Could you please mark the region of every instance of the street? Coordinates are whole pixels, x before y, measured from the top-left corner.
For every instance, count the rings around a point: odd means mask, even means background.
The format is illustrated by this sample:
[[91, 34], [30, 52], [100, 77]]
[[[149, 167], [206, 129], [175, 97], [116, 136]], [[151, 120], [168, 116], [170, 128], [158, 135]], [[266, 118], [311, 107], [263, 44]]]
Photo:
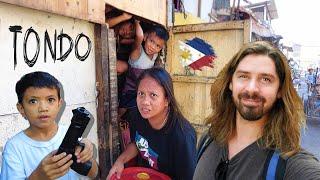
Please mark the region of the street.
[[298, 93], [302, 100], [303, 100], [305, 113], [307, 117], [307, 119], [306, 128], [301, 130], [302, 139], [301, 142], [302, 147], [308, 151], [312, 153], [319, 159], [320, 159], [320, 119], [319, 109], [320, 101], [320, 87], [318, 83], [313, 86], [313, 87], [309, 89], [308, 86], [308, 81], [305, 75], [301, 75], [298, 79], [294, 79], [293, 82]]
[[306, 129], [301, 131], [302, 137], [302, 141], [301, 143], [303, 148], [312, 153], [319, 159], [320, 159], [320, 137], [319, 139], [320, 133], [320, 118], [315, 118], [313, 119], [308, 119], [307, 121], [307, 125]]

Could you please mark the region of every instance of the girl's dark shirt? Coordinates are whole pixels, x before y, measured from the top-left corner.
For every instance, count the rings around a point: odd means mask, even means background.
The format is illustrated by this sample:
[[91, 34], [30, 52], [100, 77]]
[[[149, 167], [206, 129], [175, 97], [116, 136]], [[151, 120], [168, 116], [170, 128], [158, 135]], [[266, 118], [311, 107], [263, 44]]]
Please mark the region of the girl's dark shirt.
[[168, 175], [173, 179], [191, 180], [196, 166], [196, 134], [194, 129], [188, 121], [183, 120], [181, 124], [176, 121], [171, 128], [167, 129], [165, 127], [159, 130], [156, 130], [152, 128], [147, 120], [142, 118], [136, 107], [127, 115], [130, 129], [130, 134], [132, 142], [135, 142], [139, 152], [137, 159], [138, 166], [150, 167]]

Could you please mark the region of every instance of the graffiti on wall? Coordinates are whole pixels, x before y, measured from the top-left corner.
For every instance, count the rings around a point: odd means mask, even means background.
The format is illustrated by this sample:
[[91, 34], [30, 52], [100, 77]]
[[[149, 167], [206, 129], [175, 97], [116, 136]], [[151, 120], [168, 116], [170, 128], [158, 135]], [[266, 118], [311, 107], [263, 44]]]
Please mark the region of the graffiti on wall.
[[[63, 32], [63, 28], [57, 36], [57, 30], [54, 31], [53, 39], [51, 38], [47, 30], [45, 31], [42, 42], [40, 39], [39, 33], [31, 27], [26, 30], [23, 36], [22, 26], [15, 25], [9, 27], [9, 31], [12, 32], [13, 38], [13, 49], [14, 69], [15, 69], [20, 59], [17, 56], [17, 43], [22, 41], [23, 45], [23, 60], [29, 67], [33, 67], [37, 62], [41, 47], [41, 42], [43, 47], [44, 61], [45, 63], [47, 60], [47, 49], [49, 49], [49, 52], [54, 62], [57, 60], [60, 61], [65, 61], [70, 54], [74, 48], [75, 56], [79, 61], [85, 61], [88, 57], [91, 51], [92, 45], [91, 41], [89, 37], [83, 33], [78, 34], [75, 38], [75, 40], [69, 35]], [[31, 37], [32, 34], [35, 39], [36, 45], [36, 50], [34, 54], [28, 53], [27, 47]], [[79, 54], [79, 43], [81, 39], [85, 39], [87, 46], [85, 53]], [[63, 45], [63, 41], [68, 41], [68, 47], [64, 48]], [[59, 43], [59, 56], [58, 58], [57, 51], [57, 43]]]

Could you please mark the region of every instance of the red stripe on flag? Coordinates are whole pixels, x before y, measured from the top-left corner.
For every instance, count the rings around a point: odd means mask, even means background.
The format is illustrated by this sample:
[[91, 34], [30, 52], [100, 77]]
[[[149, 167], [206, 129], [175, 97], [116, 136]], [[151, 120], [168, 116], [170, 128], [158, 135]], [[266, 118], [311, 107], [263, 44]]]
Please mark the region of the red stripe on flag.
[[212, 64], [214, 59], [215, 59], [215, 57], [211, 55], [208, 55], [204, 56], [201, 58], [190, 64], [189, 67], [190, 67], [195, 70], [200, 70], [201, 72], [201, 68], [205, 66], [207, 66], [213, 68]]

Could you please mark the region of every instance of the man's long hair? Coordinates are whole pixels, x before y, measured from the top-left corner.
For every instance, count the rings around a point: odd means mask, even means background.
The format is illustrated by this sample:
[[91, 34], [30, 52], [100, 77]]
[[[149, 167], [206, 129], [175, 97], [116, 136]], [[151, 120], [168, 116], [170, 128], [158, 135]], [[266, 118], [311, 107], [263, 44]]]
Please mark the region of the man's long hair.
[[259, 41], [259, 42], [248, 43], [240, 49], [238, 53], [234, 55], [230, 62], [224, 67], [211, 87], [211, 96], [212, 114], [207, 119], [207, 123], [211, 125], [210, 129], [210, 133], [217, 143], [222, 145], [227, 144], [229, 139], [235, 135], [236, 127], [236, 107], [232, 98], [232, 93], [229, 87], [233, 75], [238, 65], [243, 58], [250, 54], [259, 55], [265, 55], [272, 59], [275, 64], [277, 74], [280, 80], [279, 92], [281, 93], [281, 98], [277, 99], [269, 113], [268, 119], [264, 126], [261, 141], [260, 140], [262, 147], [280, 150], [280, 152], [288, 156], [292, 155], [300, 150], [300, 131], [305, 123], [305, 116], [303, 110], [303, 105], [301, 100], [294, 88], [291, 77], [291, 72], [286, 58], [281, 51], [266, 42]]

